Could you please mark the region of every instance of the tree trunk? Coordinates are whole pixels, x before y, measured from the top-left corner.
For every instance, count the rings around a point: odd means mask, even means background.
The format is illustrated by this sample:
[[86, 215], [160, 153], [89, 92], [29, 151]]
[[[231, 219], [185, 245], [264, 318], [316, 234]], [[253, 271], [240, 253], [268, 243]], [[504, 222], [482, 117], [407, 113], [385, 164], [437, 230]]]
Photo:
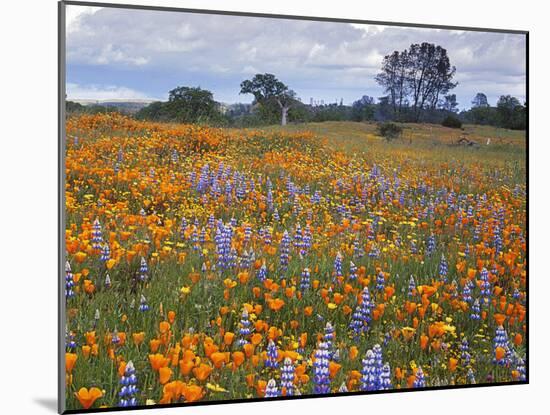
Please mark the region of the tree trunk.
[[281, 116], [281, 126], [283, 126], [287, 125], [287, 118], [289, 107], [283, 106], [281, 110], [282, 111]]

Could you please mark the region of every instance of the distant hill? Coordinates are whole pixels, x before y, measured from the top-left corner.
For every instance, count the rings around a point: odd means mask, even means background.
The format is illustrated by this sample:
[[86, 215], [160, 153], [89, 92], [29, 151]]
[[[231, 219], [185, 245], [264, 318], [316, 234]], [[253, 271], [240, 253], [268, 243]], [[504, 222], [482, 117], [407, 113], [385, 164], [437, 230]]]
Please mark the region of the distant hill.
[[152, 100], [138, 99], [129, 100], [125, 99], [99, 100], [83, 99], [73, 99], [69, 101], [85, 106], [98, 106], [114, 108], [122, 112], [134, 114], [151, 103], [156, 101]]

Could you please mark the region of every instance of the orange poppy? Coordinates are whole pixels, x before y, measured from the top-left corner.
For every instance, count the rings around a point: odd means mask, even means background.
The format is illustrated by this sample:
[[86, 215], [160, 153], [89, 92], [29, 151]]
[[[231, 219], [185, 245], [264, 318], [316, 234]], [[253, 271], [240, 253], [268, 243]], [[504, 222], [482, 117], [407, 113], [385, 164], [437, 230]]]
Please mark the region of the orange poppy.
[[76, 363], [78, 357], [77, 354], [73, 353], [66, 353], [65, 356], [65, 365], [66, 373], [71, 373]]
[[228, 346], [232, 344], [233, 340], [234, 340], [235, 334], [231, 332], [225, 332], [224, 337], [224, 344]]
[[149, 355], [149, 359], [151, 366], [154, 371], [159, 371], [159, 369], [163, 367], [167, 367], [169, 363], [169, 359], [167, 358], [163, 355], [159, 353], [155, 354], [151, 354]]
[[342, 366], [339, 364], [333, 361], [330, 361], [329, 364], [329, 374], [331, 379], [333, 379], [341, 368]]
[[207, 365], [207, 364], [202, 363], [197, 367], [193, 368], [193, 373], [196, 379], [200, 381], [202, 381], [206, 380], [212, 371], [213, 370], [211, 366]]
[[251, 337], [251, 343], [254, 345], [258, 345], [262, 340], [262, 335], [258, 333], [254, 333]]
[[226, 361], [226, 354], [222, 352], [215, 352], [210, 355], [210, 358], [213, 363], [215, 368], [219, 369], [223, 366]]
[[144, 332], [140, 332], [136, 333], [133, 333], [132, 335], [133, 343], [137, 346], [141, 345], [142, 344], [144, 340], [145, 334]]
[[456, 370], [458, 362], [458, 359], [454, 358], [450, 357], [452, 358], [449, 358], [449, 362], [448, 366], [450, 371], [453, 372]]
[[237, 351], [232, 353], [232, 360], [235, 368], [237, 368], [243, 363], [245, 359], [245, 355], [244, 353], [240, 351]]
[[187, 385], [183, 387], [183, 395], [186, 403], [187, 402], [194, 402], [200, 400], [203, 396], [203, 390], [201, 386], [197, 385]]
[[254, 351], [254, 345], [250, 343], [246, 343], [248, 344], [243, 345], [243, 349], [246, 357], [249, 358], [253, 355]]
[[505, 349], [499, 346], [500, 347], [496, 347], [495, 352], [495, 359], [498, 361], [502, 360], [504, 357], [506, 352]]
[[75, 396], [81, 405], [85, 409], [89, 409], [93, 405], [95, 401], [103, 396], [102, 392], [99, 388], [95, 387], [88, 389], [84, 387], [75, 392]]
[[279, 311], [285, 304], [285, 302], [281, 299], [280, 299], [276, 298], [278, 299], [273, 299], [268, 302], [269, 308], [274, 311]]
[[172, 370], [168, 367], [160, 367], [158, 371], [159, 371], [159, 381], [162, 385], [166, 384], [169, 380], [172, 374]]

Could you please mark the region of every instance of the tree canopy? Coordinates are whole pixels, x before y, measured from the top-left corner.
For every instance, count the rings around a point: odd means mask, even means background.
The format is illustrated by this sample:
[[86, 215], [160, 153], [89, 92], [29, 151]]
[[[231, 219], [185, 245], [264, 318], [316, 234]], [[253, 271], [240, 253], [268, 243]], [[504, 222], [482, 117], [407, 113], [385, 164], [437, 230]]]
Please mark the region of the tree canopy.
[[451, 65], [446, 49], [438, 45], [425, 42], [420, 44], [411, 44], [408, 50], [400, 52], [396, 51], [384, 57], [381, 71], [376, 77], [377, 83], [383, 87], [388, 96], [389, 102], [393, 109], [394, 114], [398, 116], [403, 112], [403, 108], [410, 105], [414, 121], [419, 121], [424, 109], [433, 110], [437, 108], [441, 98], [458, 84], [451, 81], [456, 71], [455, 67]]
[[266, 106], [274, 102], [278, 105], [281, 111], [281, 125], [286, 125], [287, 121], [288, 112], [292, 105], [297, 101], [295, 92], [282, 82], [276, 78], [273, 74], [266, 73], [264, 74], [256, 74], [252, 79], [246, 80], [241, 83], [240, 94], [252, 94], [254, 97], [256, 102], [263, 106]]

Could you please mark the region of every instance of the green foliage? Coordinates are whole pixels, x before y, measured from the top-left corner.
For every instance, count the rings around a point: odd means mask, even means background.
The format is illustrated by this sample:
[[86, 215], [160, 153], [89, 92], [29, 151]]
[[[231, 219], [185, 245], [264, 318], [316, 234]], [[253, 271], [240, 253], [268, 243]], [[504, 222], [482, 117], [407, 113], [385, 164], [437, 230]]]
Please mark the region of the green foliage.
[[442, 121], [441, 125], [446, 127], [458, 129], [462, 128], [462, 121], [456, 117], [451, 115], [449, 115]]
[[485, 106], [477, 106], [473, 107], [469, 110], [462, 113], [463, 119], [468, 123], [480, 125], [491, 125], [495, 126], [499, 125], [497, 118], [496, 108], [487, 105]]
[[185, 87], [181, 86], [169, 91], [169, 102], [155, 102], [142, 109], [136, 114], [136, 118], [154, 121], [163, 121], [187, 123], [198, 123], [219, 124], [223, 125], [227, 122], [220, 111], [219, 104], [213, 99], [213, 95], [210, 91], [196, 87]]
[[392, 122], [386, 122], [378, 125], [377, 130], [378, 134], [383, 137], [389, 141], [396, 138], [400, 137], [403, 131], [403, 128], [396, 124]]
[[272, 74], [266, 73], [264, 74], [256, 74], [252, 79], [243, 81], [241, 84], [240, 94], [251, 94], [254, 96], [256, 103], [260, 104], [266, 111], [271, 112], [271, 106], [275, 104], [279, 106], [281, 125], [285, 125], [287, 122], [288, 113], [291, 107], [296, 105], [299, 102], [296, 98], [296, 93]]
[[499, 97], [496, 109], [499, 123], [502, 127], [511, 129], [520, 130], [526, 129], [526, 107], [521, 105], [518, 99], [509, 95]]

